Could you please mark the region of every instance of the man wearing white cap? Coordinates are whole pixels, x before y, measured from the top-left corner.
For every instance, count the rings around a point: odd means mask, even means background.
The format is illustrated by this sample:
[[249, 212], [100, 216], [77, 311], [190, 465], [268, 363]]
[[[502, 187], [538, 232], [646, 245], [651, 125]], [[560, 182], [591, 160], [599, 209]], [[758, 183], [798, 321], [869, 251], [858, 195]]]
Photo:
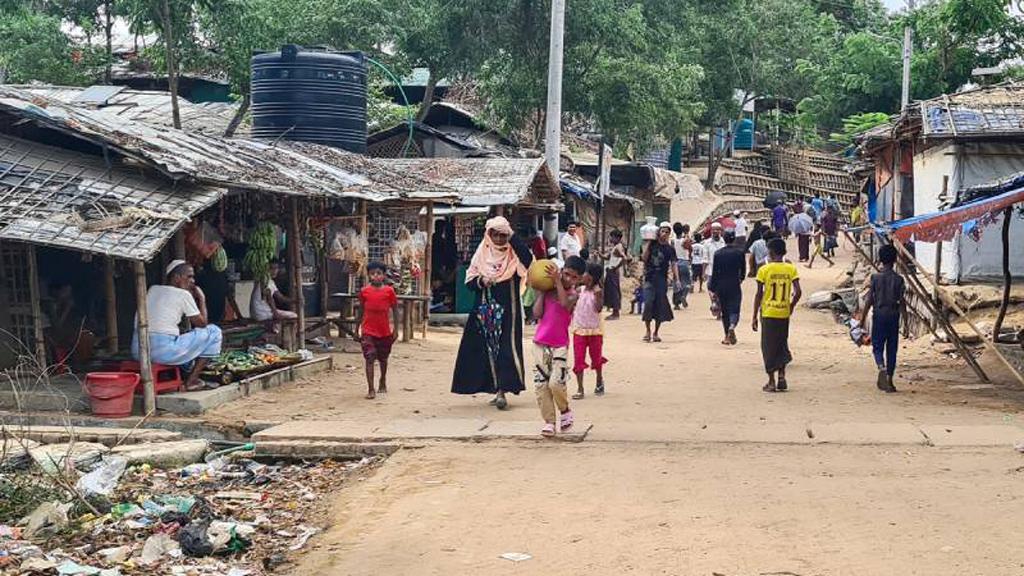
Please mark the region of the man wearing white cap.
[[[165, 268], [166, 284], [151, 286], [147, 293], [147, 306], [149, 318], [149, 334], [150, 354], [152, 362], [172, 366], [192, 366], [185, 384], [186, 390], [195, 390], [203, 388], [198, 376], [209, 360], [218, 356], [221, 352], [222, 334], [219, 327], [208, 323], [205, 293], [195, 284], [194, 268], [183, 260], [174, 260]], [[178, 330], [182, 318], [187, 318], [193, 329], [183, 334]], [[132, 345], [133, 352], [138, 358], [138, 333], [137, 330]]]
[[734, 245], [740, 247], [745, 250], [748, 234], [749, 225], [745, 213], [739, 210], [735, 210], [733, 213], [734, 221], [734, 231], [736, 238]]
[[[717, 251], [725, 247], [726, 243], [722, 237], [723, 231], [722, 225], [718, 221], [711, 224], [711, 236], [703, 241], [706, 264], [704, 268], [708, 286], [710, 286], [712, 281], [714, 265], [714, 256]], [[713, 315], [716, 319], [720, 318], [720, 308], [718, 300], [712, 292], [712, 305], [711, 310]]]

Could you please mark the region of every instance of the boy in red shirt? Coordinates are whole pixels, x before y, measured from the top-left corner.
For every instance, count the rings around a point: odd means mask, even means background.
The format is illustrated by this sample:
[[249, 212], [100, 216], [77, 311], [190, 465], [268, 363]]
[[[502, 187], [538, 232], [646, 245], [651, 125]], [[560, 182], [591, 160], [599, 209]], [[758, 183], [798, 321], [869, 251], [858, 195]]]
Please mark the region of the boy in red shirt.
[[[377, 393], [387, 394], [386, 378], [389, 356], [397, 335], [397, 328], [399, 324], [397, 295], [392, 287], [384, 284], [386, 276], [386, 268], [381, 262], [372, 262], [367, 265], [367, 269], [370, 285], [363, 288], [359, 295], [360, 303], [361, 346], [365, 361], [365, 368], [368, 387], [367, 399], [374, 399]], [[378, 389], [374, 390], [374, 361], [379, 362], [381, 371]], [[390, 310], [394, 328], [387, 318]]]

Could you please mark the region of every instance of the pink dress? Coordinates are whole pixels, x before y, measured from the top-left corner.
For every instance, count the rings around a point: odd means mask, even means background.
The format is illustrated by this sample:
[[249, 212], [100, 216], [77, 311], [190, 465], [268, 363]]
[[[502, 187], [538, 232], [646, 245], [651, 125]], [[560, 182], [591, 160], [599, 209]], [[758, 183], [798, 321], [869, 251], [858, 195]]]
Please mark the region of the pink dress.
[[572, 320], [572, 313], [561, 305], [554, 290], [545, 293], [543, 317], [539, 320], [534, 339], [535, 343], [553, 348], [567, 348], [569, 344], [569, 330]]
[[[580, 292], [574, 312], [573, 323], [574, 373], [581, 374], [589, 367], [597, 370], [607, 363], [607, 359], [603, 357], [603, 322], [600, 311], [596, 310], [596, 296], [593, 291], [584, 289]], [[591, 365], [587, 365], [586, 359], [589, 351]]]

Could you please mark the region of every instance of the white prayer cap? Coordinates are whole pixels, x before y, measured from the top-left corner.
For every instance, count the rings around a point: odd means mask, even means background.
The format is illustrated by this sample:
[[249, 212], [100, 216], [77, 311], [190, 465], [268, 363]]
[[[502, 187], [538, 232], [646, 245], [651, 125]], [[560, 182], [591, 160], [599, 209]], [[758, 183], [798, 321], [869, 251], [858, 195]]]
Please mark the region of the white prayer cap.
[[165, 271], [165, 276], [170, 276], [173, 271], [180, 266], [188, 263], [184, 260], [180, 259], [175, 259], [166, 266]]

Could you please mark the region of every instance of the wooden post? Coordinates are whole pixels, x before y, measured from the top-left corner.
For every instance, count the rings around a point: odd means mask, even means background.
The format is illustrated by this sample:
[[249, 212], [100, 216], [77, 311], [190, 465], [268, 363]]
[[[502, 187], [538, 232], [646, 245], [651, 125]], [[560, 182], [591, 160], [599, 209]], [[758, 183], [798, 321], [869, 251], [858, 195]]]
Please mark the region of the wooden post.
[[186, 259], [186, 245], [184, 232], [180, 229], [173, 237], [173, 243], [174, 259]]
[[[931, 330], [937, 340], [941, 340], [936, 329], [942, 327], [950, 341], [957, 349], [965, 360], [982, 382], [987, 384], [990, 380], [973, 355], [942, 311], [941, 305], [935, 306], [929, 298], [928, 292], [918, 278], [910, 269], [906, 262], [901, 260], [900, 263], [909, 288], [918, 297], [937, 323], [937, 327]], [[925, 322], [926, 327], [931, 328], [931, 324]]]
[[433, 266], [432, 253], [434, 229], [434, 204], [431, 200], [427, 205], [427, 222], [426, 226], [427, 240], [425, 250], [425, 264], [423, 276], [424, 295], [430, 298], [423, 306], [423, 313], [422, 336], [426, 340], [429, 321], [430, 305], [432, 298], [432, 272]]
[[27, 250], [29, 273], [29, 292], [31, 300], [31, 304], [33, 327], [34, 351], [38, 368], [44, 372], [48, 364], [46, 354], [45, 338], [42, 321], [41, 300], [42, 296], [38, 276], [38, 266], [36, 249], [34, 245], [28, 245]]
[[[967, 315], [958, 304], [943, 291], [939, 288], [939, 293], [940, 297], [948, 308], [952, 309], [981, 339], [983, 345], [996, 355], [1017, 379], [1022, 384], [1024, 384], [1024, 376], [1017, 369], [1003, 354], [994, 343], [990, 342], [986, 336]], [[909, 262], [913, 263], [917, 269], [920, 269], [920, 265], [912, 255], [898, 242], [893, 243]], [[932, 279], [927, 275], [923, 276], [931, 283]]]
[[[944, 313], [938, 289], [941, 279], [943, 242], [940, 240], [935, 243], [935, 255], [934, 280], [933, 300], [935, 304], [935, 308], [940, 314]], [[944, 174], [941, 197], [945, 198], [948, 193], [949, 176]], [[937, 326], [938, 319], [933, 316], [933, 328]]]
[[115, 280], [115, 268], [116, 264], [113, 258], [107, 257], [105, 264], [104, 284], [106, 305], [107, 349], [110, 354], [116, 354], [119, 349], [119, 338], [117, 320], [117, 302]]
[[144, 262], [139, 261], [133, 262], [135, 274], [135, 283], [137, 303], [137, 330], [139, 346], [139, 358], [140, 376], [143, 387], [144, 405], [144, 410], [147, 415], [155, 413], [156, 407], [155, 398], [156, 398], [150, 350], [150, 345], [148, 321], [147, 290], [147, 280]]
[[1003, 293], [999, 312], [993, 328], [993, 342], [999, 342], [1000, 334], [1010, 300], [1012, 280], [1010, 265], [1009, 235], [1012, 219], [1013, 205], [1006, 207], [1003, 213], [1002, 234], [1001, 238], [1002, 244]]
[[[360, 222], [361, 226], [360, 233], [369, 241], [368, 226], [368, 205], [366, 200], [362, 200], [360, 207]], [[368, 277], [366, 266], [362, 267], [361, 275], [364, 285], [367, 283]], [[349, 291], [354, 293], [354, 289]]]
[[304, 297], [301, 272], [302, 266], [299, 218], [299, 198], [290, 198], [290, 216], [288, 234], [288, 245], [292, 262], [293, 286], [295, 307], [297, 316], [297, 348], [302, 349], [305, 345], [305, 314]]
[[[935, 243], [935, 252], [934, 287], [932, 297], [937, 311], [941, 314], [943, 309], [938, 292], [938, 288], [941, 278], [942, 256], [943, 242], [940, 240]], [[937, 326], [938, 319], [933, 317], [933, 327]]]
[[[320, 291], [320, 314], [325, 320], [328, 314], [329, 292], [329, 280], [328, 282], [329, 262], [328, 254], [329, 246], [329, 225], [324, 227], [323, 236], [323, 248], [319, 263], [320, 271], [318, 276]], [[330, 335], [330, 330], [328, 324], [328, 338]]]

